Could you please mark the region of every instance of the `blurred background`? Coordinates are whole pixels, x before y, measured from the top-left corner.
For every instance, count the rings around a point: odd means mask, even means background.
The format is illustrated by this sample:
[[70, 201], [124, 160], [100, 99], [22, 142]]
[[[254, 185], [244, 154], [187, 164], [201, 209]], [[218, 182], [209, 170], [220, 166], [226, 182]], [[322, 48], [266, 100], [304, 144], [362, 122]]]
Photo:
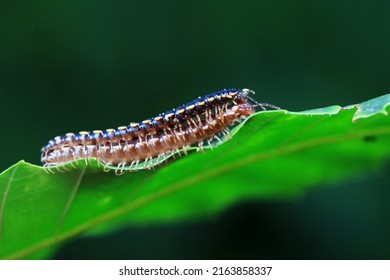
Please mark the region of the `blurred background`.
[[[0, 4], [0, 85], [1, 171], [22, 159], [40, 165], [40, 149], [51, 138], [64, 133], [115, 127], [148, 118], [208, 93], [231, 87], [255, 89], [257, 100], [272, 103], [291, 111], [297, 111], [334, 105], [354, 104], [389, 92], [390, 32], [390, 1], [356, 1], [340, 0], [318, 1], [298, 0], [236, 1], [228, 0], [204, 1], [96, 1], [2, 0]], [[389, 164], [383, 170], [309, 192], [305, 198], [295, 201], [248, 202], [233, 206], [214, 219], [177, 224], [130, 228], [105, 236], [73, 239], [55, 254], [53, 258], [154, 259], [158, 258], [279, 259], [390, 259], [390, 215]]]

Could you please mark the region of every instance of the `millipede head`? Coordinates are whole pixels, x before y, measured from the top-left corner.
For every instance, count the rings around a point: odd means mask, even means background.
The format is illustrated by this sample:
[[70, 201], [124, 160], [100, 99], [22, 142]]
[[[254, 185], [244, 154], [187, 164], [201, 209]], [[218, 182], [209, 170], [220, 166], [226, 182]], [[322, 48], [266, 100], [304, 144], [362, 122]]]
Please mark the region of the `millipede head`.
[[230, 91], [229, 98], [232, 98], [234, 103], [237, 104], [242, 104], [247, 103], [247, 101], [248, 99], [253, 100], [247, 95], [251, 94], [255, 94], [255, 92], [249, 89], [244, 89], [240, 90], [236, 90], [231, 92]]

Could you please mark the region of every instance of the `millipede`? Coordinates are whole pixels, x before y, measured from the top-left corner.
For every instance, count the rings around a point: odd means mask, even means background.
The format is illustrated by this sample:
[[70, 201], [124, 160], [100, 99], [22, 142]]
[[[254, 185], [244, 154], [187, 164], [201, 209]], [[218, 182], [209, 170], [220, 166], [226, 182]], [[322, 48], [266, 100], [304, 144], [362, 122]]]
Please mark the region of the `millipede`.
[[169, 156], [182, 152], [186, 155], [189, 147], [197, 145], [197, 151], [203, 151], [205, 146], [212, 147], [212, 141], [221, 141], [220, 137], [225, 136], [230, 139], [230, 132], [229, 127], [253, 114], [257, 106], [264, 110], [268, 107], [279, 110], [279, 107], [266, 103], [259, 103], [250, 96], [254, 91], [247, 89], [236, 89], [225, 89], [199, 98], [188, 103], [149, 119], [140, 122], [105, 130], [83, 131], [76, 133], [68, 133], [63, 136], [58, 136], [51, 140], [42, 149], [41, 159], [45, 171], [53, 173], [57, 171], [62, 172], [68, 171], [69, 165], [76, 169], [74, 162], [83, 158], [87, 164], [94, 157], [99, 164], [104, 164], [103, 171], [109, 171], [109, 167], [113, 167], [117, 176], [129, 171], [136, 171], [141, 164], [146, 169], [151, 169], [156, 165], [166, 161]]

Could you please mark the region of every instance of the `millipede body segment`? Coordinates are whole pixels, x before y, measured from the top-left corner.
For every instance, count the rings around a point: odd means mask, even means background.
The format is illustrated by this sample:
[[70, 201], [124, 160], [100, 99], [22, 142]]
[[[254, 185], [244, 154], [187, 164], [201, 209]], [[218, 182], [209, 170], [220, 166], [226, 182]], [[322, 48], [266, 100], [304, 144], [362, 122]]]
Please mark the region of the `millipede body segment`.
[[148, 169], [152, 168], [162, 159], [166, 159], [168, 155], [173, 154], [182, 149], [186, 154], [186, 149], [195, 144], [199, 145], [197, 150], [203, 150], [204, 143], [210, 146], [214, 139], [220, 141], [219, 136], [223, 135], [230, 136], [228, 127], [248, 116], [255, 112], [255, 107], [260, 107], [265, 111], [265, 107], [280, 108], [266, 103], [258, 103], [248, 95], [255, 93], [248, 89], [226, 89], [202, 97], [177, 108], [141, 122], [119, 127], [115, 129], [97, 130], [90, 132], [68, 133], [63, 136], [58, 136], [51, 140], [42, 149], [41, 160], [46, 171], [53, 172], [52, 167], [59, 171], [67, 170], [65, 166], [69, 164], [74, 167], [73, 162], [79, 159], [85, 159], [87, 163], [91, 158], [95, 158], [107, 168], [113, 166], [117, 175], [123, 174], [127, 166], [129, 171], [136, 170], [141, 162]]

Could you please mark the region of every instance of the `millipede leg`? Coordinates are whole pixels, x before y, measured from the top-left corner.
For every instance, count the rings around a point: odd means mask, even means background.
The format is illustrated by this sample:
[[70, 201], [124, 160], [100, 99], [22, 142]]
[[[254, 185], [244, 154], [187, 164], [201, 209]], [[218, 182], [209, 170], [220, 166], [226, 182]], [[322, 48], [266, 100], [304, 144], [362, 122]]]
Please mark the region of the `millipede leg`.
[[59, 169], [60, 165], [55, 165], [55, 167], [58, 172], [65, 173], [65, 171]]
[[51, 174], [49, 173], [54, 174], [55, 174], [55, 172], [51, 170], [50, 166], [48, 164], [44, 164], [43, 169], [44, 167], [44, 171], [48, 174]]
[[211, 149], [212, 151], [213, 149], [212, 142], [213, 138], [211, 137], [212, 138], [208, 138], [207, 141], [207, 147]]
[[73, 161], [70, 161], [69, 163], [74, 169], [78, 169], [77, 168], [74, 164]]
[[115, 170], [115, 175], [119, 176], [124, 174], [124, 172], [125, 174], [124, 169], [126, 162], [120, 162]]
[[[161, 162], [166, 162], [168, 160], [167, 157], [167, 152], [163, 152], [165, 153], [162, 153], [163, 157], [163, 161]], [[168, 153], [169, 155], [169, 152]]]
[[134, 171], [137, 171], [139, 162], [139, 160], [136, 160], [135, 165]]
[[112, 167], [112, 162], [108, 162], [104, 165], [103, 170], [104, 172], [108, 172], [111, 170], [109, 169], [108, 168], [108, 167]]
[[232, 136], [229, 129], [227, 128], [226, 128], [220, 132], [222, 132], [222, 133], [226, 138], [228, 140], [232, 139]]
[[146, 157], [143, 163], [143, 169], [147, 169], [147, 165], [148, 163], [149, 157]]
[[71, 171], [65, 166], [69, 163], [67, 162], [66, 162], [61, 165], [61, 166], [64, 171]]
[[218, 139], [216, 140], [220, 143], [222, 143], [221, 139], [216, 135], [214, 135], [213, 138]]
[[188, 155], [187, 149], [190, 147], [187, 145], [186, 145], [182, 147], [183, 151], [184, 154], [187, 155]]
[[121, 165], [121, 163], [119, 163], [116, 168], [114, 172], [115, 174], [115, 175], [119, 176], [120, 175], [119, 172]]
[[199, 153], [199, 151], [203, 153], [204, 153], [203, 145], [203, 141], [199, 142], [198, 141], [198, 146], [197, 150]]
[[160, 162], [162, 154], [161, 153], [159, 154], [158, 155], [156, 160], [157, 164]]
[[[144, 168], [150, 170], [152, 167], [153, 169], [154, 164], [153, 166], [153, 157], [151, 156], [149, 156], [145, 159]], [[149, 164], [147, 163], [149, 160]]]
[[135, 162], [135, 160], [133, 160], [130, 165], [129, 168], [129, 172], [135, 171], [133, 169], [133, 166]]
[[153, 159], [154, 158], [150, 157], [150, 164], [149, 169], [151, 169], [156, 170], [154, 168], [157, 164], [158, 163], [153, 163]]

